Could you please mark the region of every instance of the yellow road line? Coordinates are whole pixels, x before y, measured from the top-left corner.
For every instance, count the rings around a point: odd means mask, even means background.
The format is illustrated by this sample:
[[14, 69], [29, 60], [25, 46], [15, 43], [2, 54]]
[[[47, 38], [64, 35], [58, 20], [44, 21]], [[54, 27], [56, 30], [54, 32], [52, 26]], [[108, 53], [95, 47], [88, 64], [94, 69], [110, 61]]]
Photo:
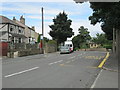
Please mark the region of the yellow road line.
[[109, 56], [109, 52], [107, 52], [107, 54], [105, 58], [103, 60], [98, 67], [98, 68], [102, 68], [104, 64], [110, 55]]
[[60, 66], [64, 66], [64, 64], [60, 64]]

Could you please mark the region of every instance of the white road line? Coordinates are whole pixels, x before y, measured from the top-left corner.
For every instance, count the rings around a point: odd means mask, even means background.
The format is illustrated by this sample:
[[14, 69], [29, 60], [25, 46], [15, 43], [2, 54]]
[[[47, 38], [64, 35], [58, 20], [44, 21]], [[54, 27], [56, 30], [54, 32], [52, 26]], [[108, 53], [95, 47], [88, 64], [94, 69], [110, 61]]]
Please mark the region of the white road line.
[[72, 61], [68, 61], [65, 63], [70, 63]]
[[70, 58], [70, 59], [75, 58], [75, 56], [71, 57]]
[[34, 70], [39, 68], [40, 67], [35, 67], [33, 68], [19, 72], [8, 75], [4, 76], [6, 78], [17, 75], [27, 72]]
[[103, 68], [98, 75], [96, 79], [92, 85], [91, 88], [94, 88], [98, 79], [99, 78], [101, 73], [103, 70]]
[[71, 60], [74, 61], [76, 60]]
[[57, 61], [52, 63], [47, 64], [49, 65], [56, 64], [54, 63], [62, 62], [64, 60], [59, 60], [61, 61]]

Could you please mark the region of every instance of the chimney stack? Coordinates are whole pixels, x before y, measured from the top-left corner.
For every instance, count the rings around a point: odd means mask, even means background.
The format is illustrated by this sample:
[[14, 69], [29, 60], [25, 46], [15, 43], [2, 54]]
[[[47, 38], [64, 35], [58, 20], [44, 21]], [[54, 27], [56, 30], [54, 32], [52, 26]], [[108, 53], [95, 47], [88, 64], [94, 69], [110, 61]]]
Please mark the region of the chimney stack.
[[25, 25], [25, 18], [23, 18], [23, 14], [20, 18], [20, 22]]
[[13, 21], [17, 20], [15, 19], [17, 18], [13, 17]]
[[32, 28], [35, 32], [35, 26], [32, 26]]

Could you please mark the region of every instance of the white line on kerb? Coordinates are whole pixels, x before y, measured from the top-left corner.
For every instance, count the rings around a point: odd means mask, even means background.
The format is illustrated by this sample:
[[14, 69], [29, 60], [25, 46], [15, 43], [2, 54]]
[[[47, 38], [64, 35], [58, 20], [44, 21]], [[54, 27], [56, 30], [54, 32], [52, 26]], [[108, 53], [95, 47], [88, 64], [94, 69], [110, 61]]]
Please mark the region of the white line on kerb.
[[56, 63], [64, 61], [62, 60], [58, 61], [52, 63], [49, 63], [49, 65], [55, 64]]
[[96, 79], [91, 87], [92, 88], [94, 88], [98, 79], [99, 78], [101, 73], [103, 70], [103, 68], [98, 75]]
[[30, 71], [34, 70], [39, 68], [40, 67], [35, 67], [33, 68], [19, 72], [8, 75], [4, 76], [6, 78], [17, 75]]

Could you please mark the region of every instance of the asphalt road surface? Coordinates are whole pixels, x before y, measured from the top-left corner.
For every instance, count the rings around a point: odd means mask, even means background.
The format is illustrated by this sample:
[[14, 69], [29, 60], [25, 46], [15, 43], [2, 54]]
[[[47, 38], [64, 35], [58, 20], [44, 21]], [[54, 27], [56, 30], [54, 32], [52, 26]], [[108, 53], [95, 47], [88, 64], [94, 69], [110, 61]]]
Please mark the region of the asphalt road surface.
[[56, 53], [35, 55], [23, 57], [20, 57], [12, 59], [4, 59], [2, 62], [2, 88], [89, 88], [91, 87], [100, 71], [100, 69], [96, 67], [101, 63], [101, 62], [104, 58], [106, 54], [106, 52], [94, 51], [76, 51], [70, 54], [59, 54], [59, 52]]

